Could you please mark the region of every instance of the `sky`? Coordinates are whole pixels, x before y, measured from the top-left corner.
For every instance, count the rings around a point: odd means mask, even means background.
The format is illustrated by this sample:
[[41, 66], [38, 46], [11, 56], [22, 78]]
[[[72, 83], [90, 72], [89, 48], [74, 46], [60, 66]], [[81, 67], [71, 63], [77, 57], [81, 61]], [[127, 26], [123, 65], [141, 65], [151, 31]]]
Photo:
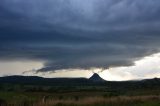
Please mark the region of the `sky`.
[[13, 75], [36, 75], [44, 77], [90, 77], [94, 72], [98, 72], [100, 76], [107, 80], [127, 80], [149, 78], [160, 77], [160, 47], [159, 49], [160, 41], [160, 0], [82, 0], [32, 0], [1, 0], [0, 3], [0, 76]]

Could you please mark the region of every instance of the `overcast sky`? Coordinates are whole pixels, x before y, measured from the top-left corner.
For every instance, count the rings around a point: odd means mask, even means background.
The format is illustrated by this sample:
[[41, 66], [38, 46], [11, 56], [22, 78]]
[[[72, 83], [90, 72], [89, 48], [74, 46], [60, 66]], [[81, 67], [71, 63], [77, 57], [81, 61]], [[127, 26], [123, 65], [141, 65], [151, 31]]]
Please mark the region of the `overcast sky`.
[[[12, 74], [16, 74], [20, 72], [32, 71], [42, 73], [58, 72], [58, 70], [72, 71], [65, 75], [73, 75], [70, 77], [73, 77], [81, 75], [86, 77], [91, 74], [88, 71], [95, 69], [111, 70], [111, 68], [117, 68], [128, 67], [126, 68], [137, 66], [136, 61], [142, 61], [146, 57], [156, 55], [156, 58], [160, 58], [157, 55], [160, 51], [160, 1], [158, 0], [44, 0], [0, 0], [0, 75]], [[135, 75], [144, 74], [149, 75], [142, 67], [136, 68], [137, 71], [132, 70]], [[128, 71], [123, 69], [123, 71], [117, 72], [116, 75]], [[23, 68], [17, 67], [19, 63], [23, 64]], [[154, 73], [154, 77], [158, 77], [158, 73]], [[57, 76], [63, 76], [61, 71]], [[102, 73], [106, 75], [111, 73]], [[15, 67], [10, 69], [9, 66]], [[155, 58], [151, 59], [155, 62]], [[133, 77], [137, 79], [141, 77]], [[80, 72], [85, 72], [85, 75]], [[114, 71], [111, 72], [114, 76]], [[68, 74], [73, 72], [74, 74]]]

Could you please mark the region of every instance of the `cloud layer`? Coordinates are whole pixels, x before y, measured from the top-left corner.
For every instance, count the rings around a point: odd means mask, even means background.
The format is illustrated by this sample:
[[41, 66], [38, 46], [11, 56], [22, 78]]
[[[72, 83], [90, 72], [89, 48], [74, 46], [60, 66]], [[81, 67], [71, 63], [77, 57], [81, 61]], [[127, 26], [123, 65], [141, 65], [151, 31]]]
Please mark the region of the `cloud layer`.
[[100, 74], [103, 78], [107, 80], [112, 80], [110, 81], [115, 80], [119, 81], [122, 80], [133, 80], [138, 79], [136, 80], [143, 79], [157, 78], [155, 77], [160, 78], [160, 53], [158, 53], [148, 56], [145, 57], [140, 60], [136, 61], [135, 60], [135, 64], [134, 66], [124, 67], [108, 68], [110, 69], [105, 70]]
[[25, 1], [19, 0], [1, 0], [0, 3], [0, 59], [6, 60], [9, 59], [22, 59], [41, 60], [45, 61], [45, 66], [41, 69], [36, 71], [52, 71], [66, 69], [87, 69], [95, 67], [96, 68], [105, 68], [119, 66], [124, 66], [133, 65], [135, 60], [139, 59], [147, 55], [155, 53], [159, 51], [160, 39], [160, 14], [159, 16], [160, 8], [160, 0], [91, 0], [84, 0], [86, 1], [78, 0], [29, 0]]

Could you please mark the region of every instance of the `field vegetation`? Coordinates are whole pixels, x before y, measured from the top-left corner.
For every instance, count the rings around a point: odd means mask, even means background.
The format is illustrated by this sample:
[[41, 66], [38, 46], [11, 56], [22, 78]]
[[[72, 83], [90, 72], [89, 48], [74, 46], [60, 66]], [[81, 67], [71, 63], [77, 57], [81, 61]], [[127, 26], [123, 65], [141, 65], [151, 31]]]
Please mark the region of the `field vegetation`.
[[31, 81], [33, 83], [26, 83], [18, 82], [22, 80], [17, 80], [13, 84], [13, 80], [12, 79], [12, 83], [2, 80], [0, 84], [0, 106], [160, 106], [160, 80], [158, 79], [153, 79], [151, 80], [137, 81], [115, 82], [92, 83], [88, 82], [89, 83], [80, 83], [84, 81], [79, 80], [80, 84], [74, 82], [72, 83], [67, 84], [66, 82], [60, 81], [63, 82], [58, 84], [51, 81], [51, 82], [47, 84], [37, 80], [40, 83], [34, 83]]

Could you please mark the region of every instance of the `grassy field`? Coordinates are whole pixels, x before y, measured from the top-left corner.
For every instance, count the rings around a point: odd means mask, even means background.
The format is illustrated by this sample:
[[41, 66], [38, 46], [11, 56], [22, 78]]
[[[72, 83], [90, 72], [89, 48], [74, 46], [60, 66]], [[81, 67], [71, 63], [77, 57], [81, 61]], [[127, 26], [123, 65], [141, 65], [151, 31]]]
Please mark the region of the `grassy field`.
[[63, 100], [59, 100], [53, 99], [49, 100], [44, 103], [43, 102], [39, 102], [37, 106], [159, 106], [160, 104], [159, 99], [160, 101], [160, 97], [158, 96], [135, 96], [131, 97], [127, 96], [119, 96], [117, 97], [110, 97], [106, 98], [102, 97], [89, 97], [81, 99], [74, 98], [74, 99]]
[[14, 84], [10, 83], [6, 83], [0, 84], [0, 106], [160, 106], [160, 80], [156, 79], [152, 79], [154, 80], [150, 80], [138, 82], [133, 81], [125, 82], [107, 82], [99, 84], [99, 83], [94, 84], [90, 83], [86, 84], [74, 84], [66, 85], [62, 83], [61, 85], [57, 85], [53, 83], [49, 84], [26, 84], [16, 83]]
[[153, 90], [134, 90], [128, 91], [124, 93], [120, 93], [112, 91], [86, 91], [62, 92], [57, 92], [59, 93], [53, 92], [25, 92], [1, 91], [0, 94], [0, 106], [160, 106], [160, 96], [159, 92], [160, 90], [155, 89], [157, 90], [151, 89]]

